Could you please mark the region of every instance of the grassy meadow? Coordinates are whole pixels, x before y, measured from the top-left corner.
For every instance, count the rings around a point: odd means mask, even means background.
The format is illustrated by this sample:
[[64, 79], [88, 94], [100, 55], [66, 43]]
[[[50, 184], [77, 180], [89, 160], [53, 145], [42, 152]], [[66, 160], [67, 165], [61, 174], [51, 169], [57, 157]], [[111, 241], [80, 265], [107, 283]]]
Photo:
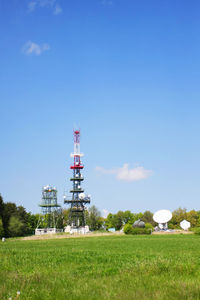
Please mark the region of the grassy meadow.
[[[4, 243], [0, 243], [0, 299], [71, 299], [169, 299], [200, 299], [200, 237], [195, 235], [139, 236], [130, 236], [108, 236], [44, 240], [36, 241], [8, 240]], [[21, 295], [16, 295], [19, 290]]]

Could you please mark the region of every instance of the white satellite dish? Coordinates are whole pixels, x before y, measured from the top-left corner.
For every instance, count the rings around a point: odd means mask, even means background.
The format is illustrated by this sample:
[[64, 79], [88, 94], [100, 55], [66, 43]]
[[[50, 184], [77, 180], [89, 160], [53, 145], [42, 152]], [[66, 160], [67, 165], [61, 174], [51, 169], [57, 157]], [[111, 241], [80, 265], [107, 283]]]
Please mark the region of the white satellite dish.
[[84, 199], [85, 198], [85, 194], [84, 193], [80, 193], [79, 196], [80, 199]]
[[189, 229], [191, 225], [190, 222], [186, 221], [188, 220], [182, 220], [184, 221], [180, 222], [180, 225], [183, 230], [188, 230]]
[[155, 214], [154, 212], [153, 219], [156, 223], [162, 224], [166, 223], [171, 220], [172, 216], [172, 213], [168, 210], [160, 210], [156, 212]]

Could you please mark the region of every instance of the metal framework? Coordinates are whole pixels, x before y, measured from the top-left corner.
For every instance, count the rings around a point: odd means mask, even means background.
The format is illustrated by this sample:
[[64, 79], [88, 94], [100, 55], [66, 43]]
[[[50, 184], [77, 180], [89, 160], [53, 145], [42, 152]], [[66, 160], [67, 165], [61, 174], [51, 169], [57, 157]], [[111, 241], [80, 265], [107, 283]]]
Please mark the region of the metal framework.
[[71, 153], [70, 157], [73, 157], [74, 161], [73, 165], [70, 166], [70, 169], [73, 170], [73, 177], [69, 179], [73, 182], [73, 187], [70, 191], [71, 194], [72, 192], [72, 198], [68, 201], [64, 195], [64, 203], [69, 204], [70, 206], [69, 221], [69, 225], [77, 228], [82, 227], [86, 225], [85, 218], [85, 213], [86, 207], [85, 205], [90, 203], [90, 196], [86, 196], [82, 187], [81, 188], [81, 184], [84, 179], [81, 173], [81, 171], [84, 167], [84, 166], [81, 161], [81, 157], [84, 155], [80, 152], [80, 130], [74, 130], [74, 153]]
[[42, 200], [40, 204], [39, 205], [41, 208], [43, 216], [43, 218], [38, 221], [38, 225], [37, 227], [38, 229], [40, 225], [42, 225], [44, 218], [47, 223], [45, 226], [47, 228], [56, 228], [56, 221], [55, 214], [57, 210], [60, 206], [57, 202], [57, 189], [48, 185], [48, 186], [43, 187], [42, 192]]

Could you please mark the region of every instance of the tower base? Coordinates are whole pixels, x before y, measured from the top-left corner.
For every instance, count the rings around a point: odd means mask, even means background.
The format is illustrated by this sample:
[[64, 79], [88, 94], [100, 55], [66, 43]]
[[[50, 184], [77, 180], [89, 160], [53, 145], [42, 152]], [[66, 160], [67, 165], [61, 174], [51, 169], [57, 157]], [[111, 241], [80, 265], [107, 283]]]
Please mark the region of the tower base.
[[85, 225], [87, 226], [81, 227], [74, 227], [69, 225], [64, 228], [64, 232], [72, 234], [86, 234], [90, 232], [89, 230], [89, 226]]
[[64, 232], [63, 231], [62, 229], [52, 228], [36, 228], [35, 231], [35, 235], [40, 235], [51, 234], [55, 234], [60, 232]]

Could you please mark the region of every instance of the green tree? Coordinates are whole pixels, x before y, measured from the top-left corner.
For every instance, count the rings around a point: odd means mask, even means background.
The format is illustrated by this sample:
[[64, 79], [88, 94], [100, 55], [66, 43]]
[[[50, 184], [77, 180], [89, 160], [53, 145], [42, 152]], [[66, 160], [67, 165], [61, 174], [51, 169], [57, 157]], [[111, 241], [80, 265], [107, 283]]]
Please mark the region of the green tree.
[[91, 206], [88, 210], [88, 218], [87, 222], [91, 230], [98, 230], [102, 227], [103, 221], [102, 217], [101, 219], [101, 214], [99, 210], [93, 205], [94, 206]]
[[132, 224], [136, 221], [140, 219], [141, 220], [143, 216], [143, 213], [139, 212], [141, 213], [133, 213], [133, 223]]
[[106, 219], [105, 218], [105, 223], [106, 229], [113, 228], [117, 229], [115, 230], [120, 230], [125, 222], [124, 221], [124, 213], [123, 211], [119, 211], [115, 214], [109, 213]]
[[11, 237], [22, 236], [23, 234], [24, 228], [24, 224], [20, 219], [19, 217], [15, 216], [11, 216], [9, 222], [8, 231], [9, 229], [9, 234]]
[[124, 212], [123, 215], [123, 224], [128, 224], [126, 223], [133, 224], [134, 222], [134, 214], [130, 212], [132, 211], [128, 210]]
[[0, 216], [0, 238], [4, 237], [4, 231], [2, 219]]
[[0, 193], [0, 217], [2, 218], [3, 217], [4, 205], [3, 199]]
[[62, 214], [63, 212], [63, 220], [64, 226], [67, 226], [69, 221], [69, 217], [70, 209], [63, 209]]
[[113, 228], [114, 226], [114, 214], [111, 213], [110, 212], [105, 220], [105, 223], [106, 229]]
[[198, 214], [195, 210], [190, 210], [192, 211], [187, 212], [187, 215], [186, 220], [190, 222], [191, 223], [191, 227], [195, 227], [198, 226], [199, 219], [199, 215]]
[[64, 218], [63, 211], [60, 207], [55, 213], [55, 217], [56, 227], [59, 229], [63, 229], [65, 225], [64, 224]]
[[34, 234], [34, 232], [37, 226], [40, 215], [39, 214], [35, 214], [27, 213], [27, 225], [26, 223], [27, 229], [27, 234]]
[[169, 224], [169, 228], [180, 228], [180, 222], [184, 220], [185, 219], [187, 219], [187, 213], [185, 208], [181, 209], [183, 208], [179, 208], [175, 210], [174, 210], [172, 214], [172, 219], [169, 221], [168, 226]]
[[15, 214], [13, 214], [19, 218], [19, 220], [21, 220], [24, 225], [23, 228], [23, 234], [21, 235], [25, 235], [32, 234], [32, 230], [30, 233], [28, 224], [29, 220], [29, 215], [26, 211], [26, 209], [22, 206], [18, 206]]
[[[11, 217], [15, 217], [16, 219], [20, 221], [23, 226], [21, 228], [21, 235], [25, 235], [32, 234], [34, 230], [36, 227], [36, 222], [35, 217], [31, 213], [27, 213], [24, 207], [23, 206], [19, 206], [17, 207], [15, 203], [7, 202], [9, 203], [4, 203], [3, 207], [2, 218], [3, 225], [5, 237], [13, 236], [13, 235], [15, 231], [12, 230], [12, 234], [9, 227], [10, 227], [10, 220], [12, 225], [13, 224], [13, 220], [11, 220]], [[0, 200], [0, 207], [1, 205], [1, 198]]]
[[199, 228], [200, 226], [200, 211], [197, 211], [198, 218], [197, 225]]
[[123, 221], [124, 219], [124, 212], [122, 211], [118, 211], [117, 214], [114, 215], [113, 222], [113, 226], [116, 230], [120, 230], [122, 227], [124, 223]]
[[4, 229], [5, 237], [9, 237], [10, 236], [9, 229], [9, 224], [11, 216], [16, 215], [17, 209], [16, 205], [15, 203], [7, 202], [9, 203], [4, 203], [4, 207], [3, 214], [2, 218], [3, 224]]
[[150, 211], [145, 211], [141, 219], [143, 222], [152, 224], [154, 227], [156, 225], [153, 219], [153, 213]]

